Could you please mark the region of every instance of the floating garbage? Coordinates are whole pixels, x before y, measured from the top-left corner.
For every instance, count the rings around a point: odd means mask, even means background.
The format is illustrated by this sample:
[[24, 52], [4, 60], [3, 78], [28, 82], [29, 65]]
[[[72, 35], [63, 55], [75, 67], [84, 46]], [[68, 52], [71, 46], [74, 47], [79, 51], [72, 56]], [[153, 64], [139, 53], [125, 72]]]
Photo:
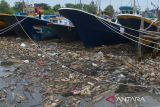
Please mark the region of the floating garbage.
[[[145, 91], [148, 90], [143, 88], [137, 87], [125, 87], [122, 85], [113, 84], [107, 82], [110, 81], [116, 83], [116, 82], [143, 85], [151, 85], [158, 86], [160, 82], [160, 77], [159, 68], [160, 70], [159, 56], [155, 59], [151, 59], [149, 58], [143, 61], [138, 62], [135, 57], [132, 53], [130, 45], [126, 44], [111, 46], [107, 46], [99, 47], [92, 49], [85, 49], [81, 43], [64, 43], [60, 41], [56, 40], [49, 41], [42, 41], [38, 42], [38, 48], [35, 48], [35, 44], [28, 40], [22, 40], [18, 43], [15, 38], [0, 38], [0, 50], [1, 48], [0, 57], [0, 80], [0, 90], [1, 88], [0, 94], [1, 100], [5, 101], [10, 104], [14, 104], [16, 101], [17, 106], [21, 107], [32, 107], [36, 106], [41, 107], [51, 107], [55, 106], [64, 107], [66, 106], [71, 107], [79, 107], [83, 105], [99, 107], [101, 106], [101, 99], [103, 104], [106, 103], [103, 99], [108, 91], [111, 90], [115, 91], [119, 88], [119, 92], [130, 92], [134, 93], [138, 91]], [[155, 89], [151, 91], [157, 94], [158, 96], [159, 90], [155, 90]], [[45, 50], [45, 55], [44, 53], [40, 50]], [[47, 56], [53, 57], [51, 59], [47, 57]], [[89, 100], [82, 101], [87, 98]], [[0, 102], [0, 107], [2, 104]]]
[[20, 46], [24, 48], [26, 47], [26, 44], [25, 43], [21, 43], [21, 45]]
[[25, 60], [22, 62], [26, 63], [29, 63], [29, 60]]

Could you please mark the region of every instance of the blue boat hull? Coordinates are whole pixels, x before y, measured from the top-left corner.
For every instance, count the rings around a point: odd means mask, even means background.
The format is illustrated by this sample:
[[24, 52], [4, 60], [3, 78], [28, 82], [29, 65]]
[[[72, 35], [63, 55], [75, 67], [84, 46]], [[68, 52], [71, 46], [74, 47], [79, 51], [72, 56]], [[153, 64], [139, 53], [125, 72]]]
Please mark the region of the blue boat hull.
[[[116, 44], [129, 42], [129, 40], [120, 35], [109, 28], [99, 21], [94, 15], [81, 11], [82, 10], [72, 9], [64, 8], [59, 10], [60, 14], [70, 20], [76, 27], [77, 31], [79, 34], [81, 39], [86, 47], [91, 47], [103, 45], [111, 45]], [[117, 27], [115, 28], [120, 29], [120, 26], [116, 24], [112, 23], [112, 26]], [[102, 20], [109, 24], [111, 23], [104, 19]]]
[[[58, 34], [57, 33], [57, 32], [50, 28], [49, 28], [47, 24], [48, 24], [48, 21], [40, 20], [35, 18], [27, 17], [27, 18], [24, 16], [5, 16], [6, 21], [11, 25], [17, 22], [17, 18], [20, 21], [24, 19], [25, 18], [26, 18], [25, 20], [21, 22], [22, 27], [19, 25], [18, 25], [15, 27], [13, 29], [18, 36], [26, 36], [26, 33], [32, 38], [32, 39], [37, 41], [42, 40], [54, 38], [59, 38]], [[24, 29], [26, 32], [25, 34]], [[23, 26], [24, 30], [22, 28]]]

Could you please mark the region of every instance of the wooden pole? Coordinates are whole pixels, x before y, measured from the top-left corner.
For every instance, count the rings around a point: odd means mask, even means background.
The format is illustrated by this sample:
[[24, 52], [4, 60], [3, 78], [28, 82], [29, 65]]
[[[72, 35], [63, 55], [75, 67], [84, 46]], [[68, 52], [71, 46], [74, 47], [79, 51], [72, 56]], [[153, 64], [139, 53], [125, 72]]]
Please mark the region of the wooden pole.
[[[138, 40], [140, 43], [138, 43], [138, 60], [141, 61], [143, 52], [142, 51], [142, 45], [140, 44], [142, 42], [140, 38], [142, 38], [143, 34], [141, 33], [139, 33], [139, 40]], [[143, 16], [145, 15], [142, 15], [141, 20], [140, 30], [144, 30], [144, 17]]]
[[135, 0], [134, 0], [133, 7], [133, 13], [136, 14], [136, 5]]

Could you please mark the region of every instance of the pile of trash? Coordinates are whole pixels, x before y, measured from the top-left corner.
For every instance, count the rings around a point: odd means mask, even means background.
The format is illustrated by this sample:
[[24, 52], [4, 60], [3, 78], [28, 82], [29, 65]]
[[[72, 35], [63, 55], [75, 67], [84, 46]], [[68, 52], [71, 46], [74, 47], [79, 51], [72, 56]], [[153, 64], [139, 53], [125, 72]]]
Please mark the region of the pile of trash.
[[[134, 52], [132, 52], [131, 46], [127, 44], [123, 44], [112, 46], [105, 46], [88, 49], [83, 47], [82, 43], [64, 43], [60, 41], [55, 40], [43, 41], [36, 43], [36, 44], [32, 41], [21, 38], [1, 37], [0, 42], [0, 83], [1, 81], [0, 90], [0, 99], [1, 101], [0, 106], [7, 107], [7, 105], [17, 105], [25, 107], [32, 107], [36, 106], [41, 107], [56, 107], [60, 106], [65, 107], [76, 107], [84, 105], [93, 105], [97, 102], [104, 98], [106, 94], [114, 92], [122, 86], [114, 83], [134, 84], [146, 86], [153, 85], [158, 86], [160, 81], [160, 66], [159, 57], [154, 59], [148, 58], [140, 62], [137, 60]], [[144, 91], [144, 87], [132, 87], [134, 86], [125, 88], [125, 91], [129, 92]]]

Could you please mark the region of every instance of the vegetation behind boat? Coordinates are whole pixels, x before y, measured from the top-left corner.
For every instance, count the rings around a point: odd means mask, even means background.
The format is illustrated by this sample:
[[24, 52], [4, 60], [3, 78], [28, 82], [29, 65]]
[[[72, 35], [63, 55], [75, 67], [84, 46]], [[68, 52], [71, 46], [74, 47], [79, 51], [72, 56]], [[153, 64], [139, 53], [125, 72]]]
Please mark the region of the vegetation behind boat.
[[[14, 14], [23, 12], [25, 10], [33, 10], [35, 9], [29, 7], [27, 8], [23, 8], [26, 7], [27, 3], [27, 2], [16, 1], [14, 5], [15, 6], [11, 6], [9, 5], [7, 0], [1, 0], [0, 3], [0, 13], [3, 13]], [[97, 2], [91, 1], [90, 4], [80, 3], [76, 4], [70, 3], [66, 3], [65, 6], [66, 8], [70, 8], [83, 9], [83, 10], [93, 14], [97, 14], [99, 8], [97, 4], [95, 3]], [[61, 7], [64, 7], [59, 4], [54, 5], [53, 7], [45, 3], [35, 3], [34, 6], [43, 8], [44, 10], [43, 14], [45, 15], [52, 14], [50, 13], [54, 14], [58, 14], [58, 9], [63, 8]], [[108, 5], [104, 10], [101, 10], [103, 14], [105, 14], [111, 16], [114, 14], [114, 9], [112, 5]]]

